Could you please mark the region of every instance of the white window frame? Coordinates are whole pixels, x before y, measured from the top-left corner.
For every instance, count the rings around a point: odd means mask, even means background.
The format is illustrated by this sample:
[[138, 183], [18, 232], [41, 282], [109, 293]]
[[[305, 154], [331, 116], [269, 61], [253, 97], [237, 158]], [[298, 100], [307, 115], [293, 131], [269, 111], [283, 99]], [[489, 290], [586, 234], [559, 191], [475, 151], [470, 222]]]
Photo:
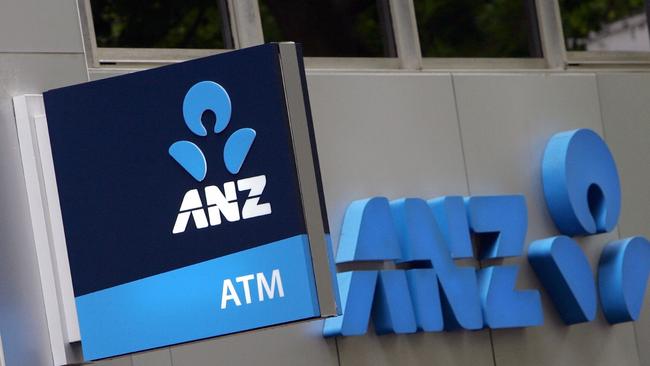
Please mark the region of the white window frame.
[[[380, 71], [445, 70], [469, 70], [473, 71], [494, 70], [516, 71], [609, 68], [619, 68], [623, 69], [636, 68], [647, 69], [650, 65], [650, 52], [595, 52], [591, 51], [567, 52], [565, 44], [558, 0], [535, 0], [536, 13], [543, 56], [539, 58], [440, 58], [422, 57], [417, 27], [413, 0], [388, 0], [397, 57], [393, 58], [387, 57], [371, 58], [361, 57], [305, 57], [305, 66], [311, 70], [357, 71], [362, 70]], [[90, 73], [104, 74], [113, 72], [142, 69], [158, 65], [184, 61], [190, 59], [230, 51], [230, 49], [156, 49], [134, 48], [111, 48], [97, 47], [90, 6], [90, 0], [78, 0], [83, 33], [84, 46]], [[229, 23], [235, 49], [247, 47], [264, 43], [258, 0], [227, 0]]]
[[[647, 68], [650, 64], [650, 51], [635, 52], [621, 51], [567, 51], [566, 49], [561, 18], [561, 10], [558, 0], [549, 1], [545, 9], [548, 25], [554, 27], [554, 37], [558, 38], [553, 40], [554, 46], [557, 50], [558, 62], [562, 63], [564, 67], [573, 69], [580, 68], [608, 68], [612, 67], [624, 69], [632, 67], [641, 68]], [[646, 0], [646, 20], [650, 15], [647, 11], [648, 7], [648, 0]], [[546, 0], [537, 0], [539, 9], [541, 4], [546, 3]]]
[[[92, 15], [90, 0], [78, 0], [79, 13], [81, 22], [84, 48], [89, 68], [103, 68], [107, 63], [109, 68], [124, 67], [137, 68], [146, 67], [150, 65], [171, 63], [184, 61], [190, 59], [231, 51], [233, 49], [188, 49], [166, 48], [140, 48], [98, 47], [97, 44]], [[253, 44], [251, 40], [257, 37], [257, 33], [261, 34], [261, 26], [258, 30], [248, 27], [238, 28], [235, 23], [241, 24], [242, 18], [246, 19], [255, 17], [259, 18], [259, 10], [255, 13], [245, 13], [256, 9], [244, 6], [251, 1], [247, 0], [227, 0], [229, 23], [235, 49], [249, 46]]]

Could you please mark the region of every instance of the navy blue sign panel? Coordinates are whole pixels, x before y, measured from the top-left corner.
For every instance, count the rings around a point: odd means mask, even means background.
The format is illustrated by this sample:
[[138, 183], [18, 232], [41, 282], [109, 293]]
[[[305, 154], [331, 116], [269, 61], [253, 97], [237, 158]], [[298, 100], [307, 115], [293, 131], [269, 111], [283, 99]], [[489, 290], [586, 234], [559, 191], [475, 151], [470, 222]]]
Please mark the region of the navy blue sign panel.
[[265, 45], [136, 73], [49, 91], [44, 94], [46, 112], [85, 358], [91, 360], [270, 325], [320, 316], [294, 154], [277, 45]]

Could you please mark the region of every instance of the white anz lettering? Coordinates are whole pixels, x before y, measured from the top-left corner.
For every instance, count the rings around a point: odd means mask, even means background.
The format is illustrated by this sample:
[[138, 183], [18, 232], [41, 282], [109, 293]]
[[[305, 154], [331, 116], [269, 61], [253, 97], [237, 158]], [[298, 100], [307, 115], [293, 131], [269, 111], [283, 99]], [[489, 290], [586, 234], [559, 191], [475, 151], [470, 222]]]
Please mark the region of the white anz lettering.
[[205, 188], [206, 201], [208, 208], [208, 213], [211, 227], [221, 224], [221, 214], [230, 222], [240, 221], [239, 207], [237, 200], [237, 194], [235, 188], [235, 182], [228, 182], [224, 184], [224, 188], [225, 196], [217, 186], [209, 186]]
[[204, 228], [208, 226], [208, 221], [197, 189], [193, 189], [186, 193], [181, 204], [180, 211], [175, 222], [172, 233], [174, 234], [184, 232], [189, 222], [190, 216], [192, 216], [198, 229]]
[[[182, 201], [172, 232], [174, 234], [185, 232], [191, 217], [193, 218], [197, 229], [220, 225], [223, 216], [227, 222], [232, 222], [272, 214], [271, 203], [259, 203], [260, 197], [263, 193], [266, 185], [266, 175], [252, 177], [224, 183], [222, 189], [216, 186], [207, 186], [204, 190], [207, 209], [207, 216], [198, 189], [193, 189], [187, 192]], [[248, 196], [240, 210], [237, 192], [248, 191]]]
[[249, 192], [248, 199], [246, 200], [242, 209], [242, 218], [244, 219], [266, 215], [271, 214], [271, 207], [270, 203], [258, 204], [260, 195], [262, 194], [266, 184], [266, 176], [261, 175], [259, 176], [243, 179], [242, 179], [237, 182], [238, 190], [243, 191], [248, 190]]

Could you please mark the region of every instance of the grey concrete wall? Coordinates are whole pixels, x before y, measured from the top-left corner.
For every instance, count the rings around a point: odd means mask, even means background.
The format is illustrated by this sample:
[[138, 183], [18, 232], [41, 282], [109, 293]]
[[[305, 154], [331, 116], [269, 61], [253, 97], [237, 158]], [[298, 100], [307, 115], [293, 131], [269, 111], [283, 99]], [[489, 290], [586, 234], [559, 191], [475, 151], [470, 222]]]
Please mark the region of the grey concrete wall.
[[[650, 74], [629, 73], [625, 74], [601, 73], [597, 77], [604, 133], [617, 162], [621, 183], [623, 203], [621, 217], [618, 227], [619, 235], [625, 237], [640, 235], [650, 238]], [[640, 360], [643, 365], [650, 365], [650, 288], [646, 288], [646, 298], [640, 318], [634, 325]]]

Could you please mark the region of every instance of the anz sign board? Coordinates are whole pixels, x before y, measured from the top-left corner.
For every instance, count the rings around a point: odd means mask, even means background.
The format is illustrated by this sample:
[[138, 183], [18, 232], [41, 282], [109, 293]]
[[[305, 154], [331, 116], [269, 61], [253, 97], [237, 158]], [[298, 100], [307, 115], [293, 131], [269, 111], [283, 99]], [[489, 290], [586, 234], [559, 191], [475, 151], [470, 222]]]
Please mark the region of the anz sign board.
[[300, 51], [292, 44], [271, 44], [45, 92], [44, 99], [85, 360], [92, 360], [288, 322], [337, 315], [336, 294], [328, 253], [328, 231], [321, 190]]

